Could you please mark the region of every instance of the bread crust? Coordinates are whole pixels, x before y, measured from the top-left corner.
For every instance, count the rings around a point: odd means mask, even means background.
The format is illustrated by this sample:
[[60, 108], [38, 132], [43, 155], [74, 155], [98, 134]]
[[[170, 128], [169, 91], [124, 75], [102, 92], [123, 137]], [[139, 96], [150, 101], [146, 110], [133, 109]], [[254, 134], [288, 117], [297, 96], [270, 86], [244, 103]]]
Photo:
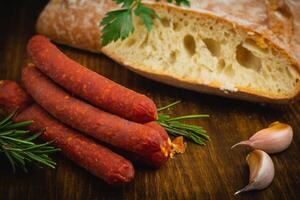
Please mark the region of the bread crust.
[[[101, 52], [131, 70], [151, 79], [166, 83], [171, 85], [196, 91], [220, 95], [228, 97], [260, 102], [287, 103], [294, 101], [299, 98], [299, 93], [300, 87], [299, 82], [296, 89], [291, 96], [285, 96], [254, 90], [250, 88], [235, 86], [239, 91], [233, 92], [221, 90], [221, 83], [213, 82], [208, 85], [200, 84], [187, 79], [176, 78], [166, 74], [162, 71], [147, 70], [147, 67], [131, 61], [125, 60], [110, 49], [105, 47], [101, 48], [100, 43], [101, 35], [98, 23], [107, 11], [118, 7], [109, 0], [100, 1], [96, 0], [84, 1], [83, 3], [77, 2], [66, 5], [62, 0], [52, 0], [41, 14], [37, 23], [37, 31], [48, 36], [54, 41], [75, 47], [98, 53]], [[294, 32], [292, 36], [285, 32], [281, 33], [274, 32], [266, 19], [254, 18], [247, 21], [247, 13], [238, 17], [234, 10], [227, 11], [227, 15], [220, 14], [216, 12], [217, 1], [202, 1], [194, 0], [191, 8], [185, 8], [163, 3], [154, 3], [150, 1], [144, 3], [155, 9], [170, 9], [176, 12], [186, 13], [188, 15], [212, 18], [217, 21], [232, 27], [233, 29], [240, 30], [247, 33], [251, 33], [251, 38], [257, 42], [269, 46], [288, 59], [292, 66], [300, 73], [300, 46], [297, 40], [291, 39], [299, 31], [299, 27], [294, 25], [293, 30]], [[66, 28], [69, 20], [65, 20], [67, 14], [72, 12], [76, 19], [88, 12], [92, 13], [90, 17], [91, 23], [80, 29], [80, 22], [73, 24], [73, 28]], [[255, 6], [255, 3], [263, 5], [261, 0], [252, 0], [248, 1], [242, 1], [237, 4], [243, 5]], [[269, 4], [262, 8], [258, 8], [257, 12], [265, 13], [269, 17]], [[69, 35], [77, 33], [70, 38]], [[65, 31], [65, 33], [59, 33], [59, 31]], [[202, 5], [198, 5], [200, 1]], [[93, 9], [96, 5], [99, 6]]]

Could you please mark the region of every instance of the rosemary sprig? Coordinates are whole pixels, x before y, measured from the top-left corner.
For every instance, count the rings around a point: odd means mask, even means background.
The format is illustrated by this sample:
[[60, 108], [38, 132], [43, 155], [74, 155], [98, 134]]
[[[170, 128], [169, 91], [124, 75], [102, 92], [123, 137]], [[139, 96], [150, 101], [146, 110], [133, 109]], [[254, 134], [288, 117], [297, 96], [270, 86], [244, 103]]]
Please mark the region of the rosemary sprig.
[[[181, 120], [204, 118], [209, 117], [209, 115], [202, 114], [200, 115], [190, 115], [175, 117], [170, 117], [170, 115], [164, 114], [160, 114], [159, 113], [157, 122], [166, 129], [167, 132], [174, 136], [182, 136], [196, 143], [204, 146], [206, 141], [210, 140], [209, 135], [208, 137], [207, 133], [202, 127], [194, 125], [181, 123]], [[168, 109], [174, 106], [179, 103], [181, 101], [177, 101], [166, 106], [165, 106], [158, 109], [158, 112]]]
[[[132, 33], [134, 32], [133, 15], [139, 17], [142, 22], [146, 27], [149, 32], [153, 29], [153, 19], [159, 17], [156, 12], [152, 9], [147, 7], [142, 4], [142, 0], [112, 0], [115, 2], [120, 5], [121, 5], [121, 9], [108, 12], [105, 16], [100, 23], [100, 26], [102, 26], [102, 37], [101, 42], [103, 46], [107, 45], [111, 42], [116, 41], [120, 39], [122, 40], [128, 37]], [[178, 5], [190, 6], [190, 0], [167, 0], [168, 3], [172, 3], [174, 2]]]
[[48, 142], [40, 144], [35, 143], [32, 141], [39, 137], [43, 133], [30, 134], [30, 131], [25, 130], [26, 127], [32, 124], [32, 121], [27, 121], [16, 123], [12, 122], [12, 117], [16, 114], [14, 112], [8, 116], [0, 121], [0, 153], [2, 153], [7, 157], [11, 164], [14, 172], [15, 172], [17, 166], [21, 167], [27, 173], [26, 164], [32, 162], [52, 168], [55, 168], [56, 164], [48, 155], [55, 152], [60, 151], [60, 149], [50, 146], [52, 142]]

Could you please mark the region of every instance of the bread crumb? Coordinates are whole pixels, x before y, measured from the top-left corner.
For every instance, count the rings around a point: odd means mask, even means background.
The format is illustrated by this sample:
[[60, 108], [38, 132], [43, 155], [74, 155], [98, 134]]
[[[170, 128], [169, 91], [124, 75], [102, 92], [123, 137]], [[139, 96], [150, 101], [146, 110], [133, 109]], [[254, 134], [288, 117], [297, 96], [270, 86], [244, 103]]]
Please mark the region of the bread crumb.
[[225, 92], [225, 93], [232, 92], [237, 92], [238, 91], [238, 87], [237, 89], [233, 84], [227, 83], [226, 83], [219, 88]]

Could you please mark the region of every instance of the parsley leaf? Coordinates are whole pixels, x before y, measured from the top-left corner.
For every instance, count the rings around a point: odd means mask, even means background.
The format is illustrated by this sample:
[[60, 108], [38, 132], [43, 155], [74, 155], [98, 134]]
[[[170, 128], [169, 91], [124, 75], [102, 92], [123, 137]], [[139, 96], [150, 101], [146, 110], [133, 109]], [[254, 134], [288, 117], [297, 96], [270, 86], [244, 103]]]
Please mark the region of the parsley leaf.
[[[134, 32], [133, 18], [133, 14], [141, 19], [141, 20], [146, 27], [148, 31], [151, 31], [153, 27], [153, 18], [159, 17], [154, 10], [143, 5], [140, 0], [112, 0], [123, 7], [119, 10], [116, 10], [108, 12], [105, 17], [101, 20], [100, 26], [102, 26], [102, 37], [101, 42], [103, 47], [104, 46], [110, 43], [119, 39], [123, 40], [123, 39], [127, 38], [130, 34]], [[181, 5], [190, 6], [190, 0], [175, 0], [176, 6], [177, 5]], [[168, 3], [173, 3], [174, 0], [167, 0]]]
[[149, 8], [144, 6], [144, 5], [140, 3], [137, 7], [134, 12], [136, 16], [140, 17], [140, 18], [146, 27], [148, 31], [152, 31], [151, 30], [153, 26], [153, 22], [152, 18], [154, 17], [158, 17], [158, 16], [155, 11]]
[[113, 41], [117, 41], [119, 39], [124, 39], [128, 37], [130, 33], [134, 32], [134, 29], [132, 17], [132, 12], [131, 7], [127, 9], [117, 10], [108, 12], [101, 22], [101, 25], [104, 27], [102, 31], [102, 45], [104, 46], [108, 44]]
[[188, 7], [190, 6], [190, 1], [188, 0], [176, 0], [176, 4], [179, 5], [189, 6]]

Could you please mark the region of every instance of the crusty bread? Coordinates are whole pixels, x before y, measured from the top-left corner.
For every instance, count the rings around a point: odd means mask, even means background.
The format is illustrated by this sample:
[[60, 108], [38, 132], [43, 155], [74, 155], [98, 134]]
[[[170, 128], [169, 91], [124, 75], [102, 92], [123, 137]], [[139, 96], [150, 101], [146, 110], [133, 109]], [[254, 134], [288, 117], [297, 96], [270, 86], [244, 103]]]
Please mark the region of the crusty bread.
[[296, 35], [300, 33], [299, 16], [296, 11], [300, 7], [297, 3], [290, 0], [285, 2], [277, 1], [254, 0], [226, 1], [193, 0], [191, 8], [184, 8], [163, 3], [144, 2], [157, 12], [161, 19], [154, 19], [154, 28], [149, 34], [139, 19], [134, 18], [136, 30], [128, 39], [112, 43], [105, 47], [100, 46], [101, 35], [99, 26], [99, 22], [106, 12], [117, 7], [111, 0], [85, 0], [72, 1], [52, 0], [40, 15], [37, 25], [37, 31], [48, 36], [55, 41], [95, 52], [102, 52], [123, 65], [136, 72], [152, 79], [183, 88], [253, 101], [283, 103], [292, 101], [299, 96], [300, 85], [300, 43]]

